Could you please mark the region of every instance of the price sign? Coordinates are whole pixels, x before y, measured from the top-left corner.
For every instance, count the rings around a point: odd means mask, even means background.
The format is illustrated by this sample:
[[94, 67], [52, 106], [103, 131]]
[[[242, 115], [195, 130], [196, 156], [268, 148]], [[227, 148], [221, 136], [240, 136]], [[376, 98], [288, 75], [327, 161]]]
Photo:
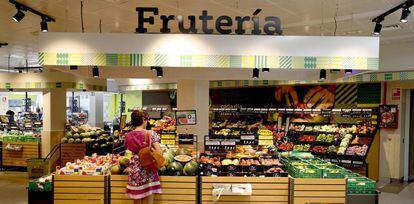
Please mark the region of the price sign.
[[273, 135], [259, 135], [259, 140], [273, 140]]
[[175, 140], [165, 140], [161, 139], [161, 144], [166, 145], [175, 145]]
[[161, 140], [162, 139], [172, 140], [171, 139], [175, 140], [176, 135], [174, 134], [162, 134], [161, 136]]
[[322, 116], [325, 117], [330, 117], [332, 113], [332, 110], [328, 109], [324, 109], [323, 111], [322, 109]]
[[272, 140], [259, 140], [259, 145], [262, 146], [273, 146], [274, 145], [274, 141]]
[[223, 146], [232, 146], [236, 145], [236, 142], [234, 141], [222, 141], [221, 144]]
[[205, 141], [205, 145], [212, 146], [216, 146], [220, 145], [220, 141]]
[[176, 111], [177, 126], [178, 125], [193, 125], [197, 124], [196, 117], [196, 110], [184, 110], [180, 111]]
[[241, 135], [241, 138], [239, 139], [244, 140], [255, 140], [255, 135]]

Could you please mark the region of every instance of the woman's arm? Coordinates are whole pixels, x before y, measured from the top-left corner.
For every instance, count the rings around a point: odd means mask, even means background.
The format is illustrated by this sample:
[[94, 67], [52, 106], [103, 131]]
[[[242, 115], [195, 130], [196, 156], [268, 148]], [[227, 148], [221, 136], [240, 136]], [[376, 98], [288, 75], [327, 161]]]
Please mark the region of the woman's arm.
[[162, 154], [162, 150], [160, 146], [160, 139], [155, 131], [151, 131], [152, 146], [156, 152], [157, 151], [160, 154]]
[[156, 151], [160, 154], [162, 154], [162, 150], [159, 143], [158, 142], [154, 142], [153, 144], [152, 142], [152, 145], [155, 151]]

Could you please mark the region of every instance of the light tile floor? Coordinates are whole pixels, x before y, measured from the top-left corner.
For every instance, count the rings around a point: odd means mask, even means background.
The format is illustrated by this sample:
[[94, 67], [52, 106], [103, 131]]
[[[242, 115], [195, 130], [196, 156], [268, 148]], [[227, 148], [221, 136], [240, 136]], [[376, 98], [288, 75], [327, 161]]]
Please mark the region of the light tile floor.
[[[27, 174], [26, 172], [0, 172], [0, 204], [25, 204], [28, 202], [26, 186], [28, 181]], [[380, 204], [414, 204], [414, 182], [403, 189], [399, 194], [385, 193], [381, 193], [379, 199], [380, 197]], [[380, 185], [385, 185], [384, 183]]]

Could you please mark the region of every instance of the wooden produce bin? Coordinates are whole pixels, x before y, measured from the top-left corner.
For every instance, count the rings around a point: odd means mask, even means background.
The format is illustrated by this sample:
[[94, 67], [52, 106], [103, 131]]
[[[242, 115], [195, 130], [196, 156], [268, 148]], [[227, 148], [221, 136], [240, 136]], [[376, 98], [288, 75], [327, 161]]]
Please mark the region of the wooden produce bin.
[[[27, 159], [38, 158], [40, 157], [40, 143], [38, 142], [3, 142], [2, 147], [3, 166], [25, 167], [27, 167]], [[22, 151], [19, 151], [7, 150], [6, 147], [8, 144], [13, 145], [21, 145], [22, 147]]]
[[299, 204], [318, 203], [341, 204], [346, 204], [346, 179], [334, 179], [300, 178], [292, 178], [291, 196], [292, 204]]
[[[204, 204], [289, 204], [289, 177], [201, 177], [201, 203]], [[214, 202], [212, 194], [213, 188], [213, 184], [252, 184], [252, 195], [247, 196], [243, 195], [222, 195], [217, 202]]]
[[61, 144], [60, 155], [61, 166], [65, 166], [67, 162], [73, 162], [77, 160], [78, 159], [82, 159], [86, 154], [86, 145], [84, 144], [69, 144], [64, 143], [66, 144]]
[[54, 204], [74, 204], [78, 203], [87, 204], [108, 204], [108, 189], [107, 191], [108, 183], [108, 176], [102, 176], [104, 175], [96, 176], [90, 176], [68, 175], [55, 175], [53, 179], [54, 185]]
[[[184, 204], [197, 204], [197, 177], [187, 176], [160, 176], [162, 190], [162, 194], [156, 194], [154, 200], [154, 204], [171, 204], [175, 203]], [[125, 193], [127, 182], [127, 175], [110, 175], [110, 204], [133, 204], [133, 200], [125, 198]]]

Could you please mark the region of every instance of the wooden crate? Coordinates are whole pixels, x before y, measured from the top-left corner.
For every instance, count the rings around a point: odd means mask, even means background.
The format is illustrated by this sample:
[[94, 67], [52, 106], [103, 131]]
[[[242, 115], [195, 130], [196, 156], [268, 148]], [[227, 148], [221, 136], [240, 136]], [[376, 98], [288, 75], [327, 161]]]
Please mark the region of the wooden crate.
[[344, 204], [346, 201], [346, 179], [322, 179], [300, 178], [293, 178], [292, 181], [292, 197], [291, 199], [293, 204], [300, 204], [319, 203], [340, 204]]
[[74, 144], [64, 143], [66, 144], [61, 144], [60, 155], [61, 166], [63, 166], [68, 162], [73, 162], [78, 159], [82, 159], [86, 154], [86, 145], [84, 144]]
[[108, 183], [108, 176], [89, 176], [67, 175], [55, 175], [53, 179], [54, 179], [54, 204], [73, 204], [77, 203], [88, 204], [108, 204], [108, 189], [107, 191]]
[[[38, 142], [3, 142], [2, 146], [3, 150], [2, 149], [3, 165], [6, 166], [10, 166], [27, 167], [27, 163], [26, 160], [28, 159], [35, 158], [39, 158], [40, 156], [40, 143]], [[6, 150], [6, 147], [8, 144], [13, 145], [22, 145], [23, 147], [22, 151], [20, 152]]]
[[[197, 177], [183, 176], [162, 176], [160, 177], [162, 189], [162, 194], [156, 194], [154, 200], [154, 204], [171, 204], [175, 203], [184, 204], [197, 204]], [[127, 176], [123, 175], [110, 175], [110, 204], [133, 204], [133, 200], [125, 198], [125, 190], [127, 183]]]
[[[201, 186], [201, 203], [204, 204], [289, 204], [289, 177], [222, 177], [202, 177]], [[247, 183], [252, 184], [253, 191], [251, 196], [236, 196], [222, 195], [218, 202], [214, 202], [213, 199], [212, 192], [213, 184], [227, 184]]]

